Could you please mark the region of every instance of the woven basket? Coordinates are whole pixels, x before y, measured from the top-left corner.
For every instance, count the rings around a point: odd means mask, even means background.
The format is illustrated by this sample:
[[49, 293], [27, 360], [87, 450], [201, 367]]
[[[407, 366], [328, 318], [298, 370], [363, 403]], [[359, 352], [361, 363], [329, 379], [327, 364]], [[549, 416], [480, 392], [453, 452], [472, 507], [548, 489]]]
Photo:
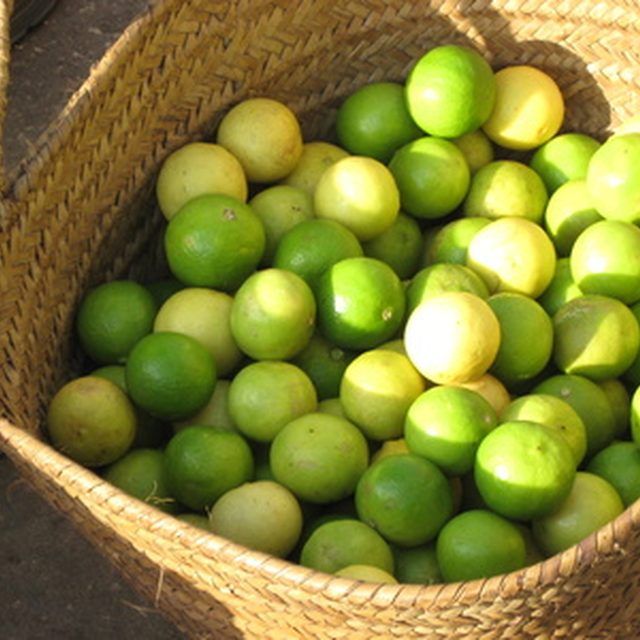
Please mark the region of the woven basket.
[[[376, 585], [335, 578], [257, 553], [197, 530], [128, 497], [50, 448], [42, 439], [41, 425], [48, 400], [76, 368], [72, 334], [74, 311], [86, 287], [114, 276], [148, 277], [162, 266], [158, 242], [164, 222], [153, 204], [153, 181], [163, 157], [186, 142], [211, 135], [222, 112], [246, 96], [267, 95], [286, 102], [300, 117], [307, 141], [327, 135], [336, 107], [347, 94], [369, 80], [404, 79], [413, 61], [435, 44], [453, 42], [475, 46], [496, 66], [529, 62], [554, 75], [563, 90], [568, 109], [566, 127], [602, 137], [620, 121], [640, 111], [640, 7], [637, 0], [501, 0], [437, 1], [352, 0], [343, 3], [326, 0], [160, 0], [124, 33], [18, 171], [5, 182], [0, 228], [0, 411], [0, 446], [41, 494], [63, 511], [148, 599], [191, 637], [262, 638], [627, 638], [640, 638], [640, 502], [576, 547], [528, 569], [483, 581], [429, 587]], [[6, 36], [0, 63], [0, 90], [6, 84]], [[7, 23], [5, 4], [0, 5], [0, 25]]]

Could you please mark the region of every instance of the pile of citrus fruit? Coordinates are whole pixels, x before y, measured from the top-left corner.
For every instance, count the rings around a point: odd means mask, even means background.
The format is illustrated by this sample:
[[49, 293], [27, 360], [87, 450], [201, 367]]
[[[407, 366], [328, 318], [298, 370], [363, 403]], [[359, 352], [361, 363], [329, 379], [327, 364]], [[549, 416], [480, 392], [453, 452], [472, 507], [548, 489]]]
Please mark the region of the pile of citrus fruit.
[[181, 519], [249, 547], [328, 573], [364, 580], [426, 584], [480, 578], [516, 570], [568, 548], [618, 515], [640, 496], [640, 121], [632, 122], [602, 142], [579, 132], [561, 132], [565, 103], [552, 77], [531, 66], [510, 66], [495, 72], [483, 57], [468, 48], [437, 46], [418, 60], [404, 83], [382, 82], [362, 86], [337, 107], [334, 141], [304, 141], [297, 118], [287, 106], [270, 98], [248, 98], [223, 115], [214, 142], [193, 142], [169, 155], [157, 176], [157, 202], [167, 221], [163, 244], [170, 273], [149, 284], [117, 279], [88, 291], [77, 310], [77, 339], [88, 360], [85, 374], [66, 383], [51, 400], [46, 421], [52, 444], [127, 493]]

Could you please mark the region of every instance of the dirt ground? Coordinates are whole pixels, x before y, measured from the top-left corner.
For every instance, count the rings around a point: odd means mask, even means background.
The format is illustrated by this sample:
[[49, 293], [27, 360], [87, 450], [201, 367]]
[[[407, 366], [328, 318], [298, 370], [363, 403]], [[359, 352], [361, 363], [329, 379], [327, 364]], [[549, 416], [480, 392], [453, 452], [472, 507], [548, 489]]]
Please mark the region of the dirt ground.
[[[133, 639], [176, 640], [184, 637], [155, 611], [149, 603], [138, 597], [116, 572], [71, 526], [63, 516], [51, 508], [20, 479], [9, 461], [0, 455], [0, 637], [4, 640], [38, 640], [42, 639], [91, 640]], [[144, 0], [59, 0], [50, 17], [13, 47], [10, 75], [9, 102], [4, 138], [5, 160], [8, 167], [15, 166], [86, 77], [91, 67], [131, 21], [151, 3]]]

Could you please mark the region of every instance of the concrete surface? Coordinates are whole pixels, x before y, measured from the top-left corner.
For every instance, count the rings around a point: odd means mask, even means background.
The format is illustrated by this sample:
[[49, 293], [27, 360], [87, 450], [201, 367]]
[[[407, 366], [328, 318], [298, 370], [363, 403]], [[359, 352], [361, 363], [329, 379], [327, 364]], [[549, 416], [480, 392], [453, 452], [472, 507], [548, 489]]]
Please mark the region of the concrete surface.
[[[20, 479], [9, 461], [0, 456], [0, 639], [5, 640], [93, 640], [132, 639], [177, 640], [184, 637], [147, 603], [139, 598], [90, 544], [78, 535], [63, 516], [51, 508]], [[10, 77], [9, 107], [5, 125], [5, 152], [7, 166], [15, 165], [88, 74], [91, 66], [137, 14], [149, 4], [146, 0], [59, 0], [58, 4], [44, 23], [32, 31], [13, 48]]]

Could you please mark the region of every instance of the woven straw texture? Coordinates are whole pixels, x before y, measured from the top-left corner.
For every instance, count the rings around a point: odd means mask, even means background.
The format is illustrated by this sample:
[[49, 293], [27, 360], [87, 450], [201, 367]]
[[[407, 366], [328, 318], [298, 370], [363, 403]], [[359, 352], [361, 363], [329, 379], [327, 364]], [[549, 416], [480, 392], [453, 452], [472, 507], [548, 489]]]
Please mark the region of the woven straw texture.
[[[247, 96], [267, 95], [286, 102], [300, 116], [306, 140], [326, 136], [340, 100], [365, 82], [386, 79], [403, 80], [413, 61], [433, 45], [452, 41], [477, 47], [496, 66], [529, 62], [551, 73], [561, 85], [568, 108], [566, 128], [603, 136], [620, 121], [640, 111], [640, 7], [637, 0], [472, 0], [454, 1], [330, 0], [160, 0], [125, 32], [21, 167], [5, 183], [0, 226], [0, 412], [0, 445], [39, 492], [66, 514], [130, 580], [132, 584], [191, 637], [240, 638], [605, 638], [640, 638], [640, 502], [578, 546], [526, 570], [490, 580], [430, 587], [368, 585], [321, 574], [254, 552], [196, 530], [126, 496], [51, 449], [42, 439], [41, 426], [47, 402], [76, 366], [72, 335], [74, 310], [86, 287], [113, 276], [147, 277], [161, 267], [158, 238], [164, 224], [153, 203], [153, 182], [162, 159], [185, 142], [210, 136], [224, 110]], [[0, 55], [0, 90], [6, 82], [6, 37]], [[0, 7], [0, 27], [7, 19], [5, 2]]]

